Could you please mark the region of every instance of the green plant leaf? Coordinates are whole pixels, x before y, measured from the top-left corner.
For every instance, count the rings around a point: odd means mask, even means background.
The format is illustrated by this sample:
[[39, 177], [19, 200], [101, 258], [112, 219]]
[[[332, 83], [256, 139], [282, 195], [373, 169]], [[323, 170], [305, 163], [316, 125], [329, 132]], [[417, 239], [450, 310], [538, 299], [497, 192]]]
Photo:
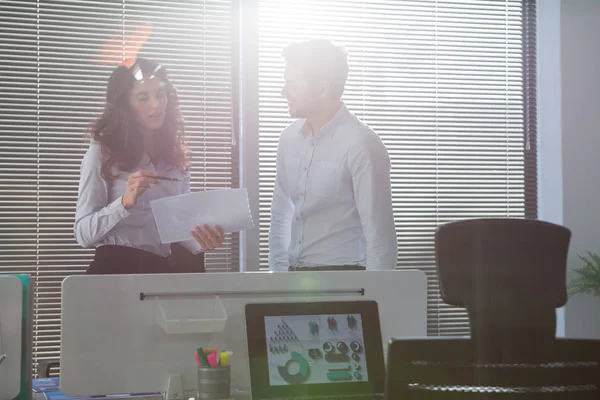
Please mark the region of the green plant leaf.
[[589, 294], [597, 296], [600, 296], [600, 255], [589, 251], [587, 251], [587, 256], [582, 256], [578, 254], [579, 259], [583, 261], [583, 266], [579, 268], [573, 270], [578, 276], [570, 282], [568, 286], [569, 294], [571, 296], [578, 294]]

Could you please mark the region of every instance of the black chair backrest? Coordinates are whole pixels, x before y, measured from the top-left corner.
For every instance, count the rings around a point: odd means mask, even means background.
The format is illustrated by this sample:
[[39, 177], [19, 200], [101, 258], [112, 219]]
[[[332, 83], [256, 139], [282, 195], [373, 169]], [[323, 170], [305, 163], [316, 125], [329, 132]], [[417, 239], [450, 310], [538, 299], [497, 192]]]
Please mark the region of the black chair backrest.
[[502, 292], [507, 292], [518, 298], [527, 298], [536, 297], [552, 303], [555, 308], [563, 306], [567, 299], [565, 279], [567, 254], [571, 235], [570, 230], [562, 226], [534, 220], [514, 219], [472, 219], [442, 225], [437, 231], [435, 237], [436, 261], [440, 282], [441, 295], [446, 303], [464, 307], [472, 299]]
[[560, 400], [575, 400], [600, 399], [600, 340], [557, 339], [547, 350], [548, 354], [544, 363], [525, 364], [481, 364], [477, 362], [476, 346], [472, 340], [463, 338], [447, 337], [445, 338], [393, 339], [389, 343], [386, 385], [386, 400], [449, 400], [453, 399], [468, 400]]
[[435, 237], [437, 270], [442, 298], [449, 304], [466, 307], [469, 314], [472, 336], [476, 343], [479, 361], [526, 361], [530, 359], [538, 360], [548, 343], [554, 340], [556, 326], [555, 309], [566, 303], [566, 262], [571, 232], [565, 227], [540, 221], [519, 219], [474, 219], [450, 223], [439, 227]]

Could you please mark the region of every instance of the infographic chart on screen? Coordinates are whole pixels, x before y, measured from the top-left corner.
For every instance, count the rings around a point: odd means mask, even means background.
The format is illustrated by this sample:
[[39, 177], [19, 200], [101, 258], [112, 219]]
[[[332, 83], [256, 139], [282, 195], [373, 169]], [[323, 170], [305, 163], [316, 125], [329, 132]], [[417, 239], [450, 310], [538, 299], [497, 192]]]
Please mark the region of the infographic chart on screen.
[[347, 315], [321, 315], [273, 316], [265, 317], [265, 326], [267, 345], [270, 386], [277, 386], [299, 384], [314, 384], [369, 381], [365, 355], [362, 319], [360, 314], [349, 314]]

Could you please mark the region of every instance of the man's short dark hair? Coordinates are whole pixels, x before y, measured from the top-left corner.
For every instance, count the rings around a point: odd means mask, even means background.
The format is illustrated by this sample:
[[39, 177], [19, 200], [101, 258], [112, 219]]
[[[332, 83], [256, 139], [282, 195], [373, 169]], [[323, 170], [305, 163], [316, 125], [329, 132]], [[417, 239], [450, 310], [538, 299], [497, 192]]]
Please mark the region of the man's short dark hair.
[[345, 49], [327, 40], [321, 39], [314, 39], [288, 45], [283, 51], [283, 56], [286, 63], [295, 65], [301, 69], [308, 79], [315, 80], [324, 80], [331, 83], [333, 95], [339, 97], [343, 94], [348, 74], [348, 68], [347, 53]]

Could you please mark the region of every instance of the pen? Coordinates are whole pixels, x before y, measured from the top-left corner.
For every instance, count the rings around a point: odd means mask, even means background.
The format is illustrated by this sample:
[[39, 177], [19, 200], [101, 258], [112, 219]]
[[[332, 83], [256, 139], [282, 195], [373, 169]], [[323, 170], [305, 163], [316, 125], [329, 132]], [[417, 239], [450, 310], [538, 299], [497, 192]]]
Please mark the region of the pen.
[[158, 180], [162, 180], [173, 181], [179, 182], [182, 180], [179, 178], [168, 177], [162, 176], [154, 176], [153, 178]]

